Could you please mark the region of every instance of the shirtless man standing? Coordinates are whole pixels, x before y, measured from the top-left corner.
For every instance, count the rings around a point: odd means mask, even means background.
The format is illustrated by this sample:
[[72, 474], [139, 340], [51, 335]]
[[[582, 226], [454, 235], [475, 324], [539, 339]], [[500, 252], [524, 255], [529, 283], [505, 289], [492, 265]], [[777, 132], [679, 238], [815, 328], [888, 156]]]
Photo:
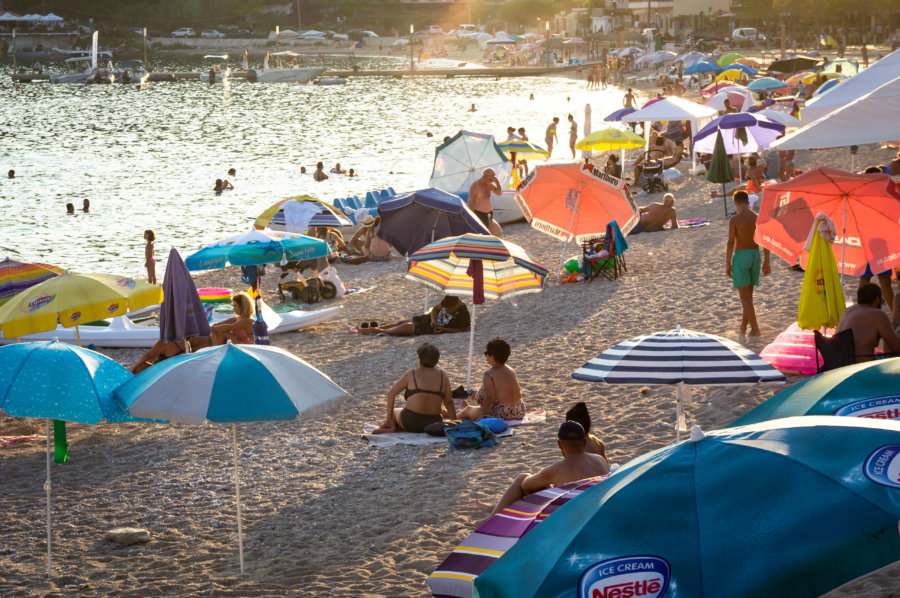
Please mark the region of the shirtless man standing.
[[630, 233], [648, 232], [662, 230], [666, 222], [669, 222], [673, 229], [678, 228], [678, 224], [676, 210], [674, 207], [675, 199], [673, 193], [666, 193], [663, 198], [663, 203], [653, 203], [647, 206], [641, 207], [639, 211], [641, 215], [639, 223]]
[[732, 197], [738, 212], [729, 220], [729, 232], [726, 250], [726, 275], [732, 278], [733, 287], [738, 289], [742, 307], [742, 315], [740, 333], [744, 335], [749, 324], [751, 337], [761, 336], [753, 303], [753, 289], [759, 282], [760, 266], [764, 276], [770, 274], [769, 249], [763, 249], [763, 258], [761, 267], [759, 247], [754, 240], [754, 236], [756, 228], [757, 214], [750, 209], [749, 197], [746, 191], [736, 191]]
[[517, 477], [496, 504], [490, 514], [492, 516], [513, 503], [529, 495], [544, 489], [587, 478], [609, 474], [610, 467], [606, 459], [599, 455], [586, 452], [587, 436], [582, 425], [573, 421], [566, 421], [559, 427], [557, 443], [563, 455], [563, 459], [535, 474], [522, 474]]
[[494, 236], [502, 237], [502, 231], [499, 226], [493, 219], [491, 195], [502, 195], [502, 189], [493, 169], [488, 168], [483, 171], [482, 177], [473, 182], [469, 189], [467, 205], [479, 218]]
[[888, 353], [900, 352], [900, 337], [892, 327], [890, 319], [882, 309], [883, 300], [881, 289], [878, 285], [871, 283], [860, 285], [857, 291], [857, 304], [846, 309], [841, 316], [836, 332], [852, 328], [856, 355], [859, 362], [873, 360], [872, 356], [880, 341], [884, 340], [884, 351]]

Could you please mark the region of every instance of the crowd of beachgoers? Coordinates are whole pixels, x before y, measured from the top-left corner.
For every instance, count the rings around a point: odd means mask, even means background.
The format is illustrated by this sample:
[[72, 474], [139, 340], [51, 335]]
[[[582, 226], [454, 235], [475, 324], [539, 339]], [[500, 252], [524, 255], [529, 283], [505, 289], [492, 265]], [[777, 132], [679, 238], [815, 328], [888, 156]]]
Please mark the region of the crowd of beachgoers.
[[[678, 326], [734, 339], [757, 352], [796, 319], [803, 270], [760, 250], [752, 239], [760, 195], [765, 186], [819, 167], [849, 170], [847, 150], [773, 151], [732, 158], [733, 171], [744, 174], [725, 191], [729, 217], [723, 218], [721, 186], [687, 170], [691, 128], [680, 125], [646, 130], [652, 152], [622, 164], [618, 151], [597, 153], [589, 162], [612, 177], [624, 177], [639, 208], [635, 234], [628, 234], [627, 266], [616, 279], [574, 284], [548, 280], [541, 292], [477, 305], [475, 319], [471, 297], [432, 296], [423, 315], [424, 287], [405, 278], [407, 262], [377, 237], [378, 218], [363, 219], [356, 234], [346, 239], [330, 230], [316, 231], [345, 258], [333, 263], [351, 293], [321, 306], [340, 302], [343, 311], [333, 321], [270, 338], [272, 343], [310, 362], [347, 391], [348, 397], [328, 410], [292, 421], [240, 424], [246, 575], [236, 575], [230, 433], [224, 426], [133, 424], [69, 425], [70, 462], [53, 470], [56, 575], [49, 593], [134, 596], [157, 594], [233, 596], [298, 596], [327, 595], [418, 596], [427, 594], [424, 578], [485, 517], [527, 493], [580, 478], [606, 474], [615, 466], [674, 441], [672, 389], [655, 386], [615, 386], [579, 382], [570, 374], [599, 353], [630, 337]], [[0, 594], [7, 596], [47, 595], [42, 477], [45, 453], [42, 438], [0, 448], [3, 543], [0, 547]], [[893, 291], [891, 273], [871, 273], [881, 286], [847, 276], [842, 283], [845, 296], [874, 311], [847, 317], [846, 328], [879, 330], [856, 352], [867, 355], [883, 340], [885, 352], [900, 351], [891, 328], [900, 325], [900, 289]], [[443, 444], [383, 445], [367, 441], [368, 434], [443, 432], [443, 421], [486, 417], [519, 424], [492, 449], [454, 450]], [[721, 429], [774, 393], [770, 386], [696, 387], [688, 417], [704, 429]], [[196, 286], [234, 288], [235, 318], [215, 327], [209, 343], [252, 342], [254, 307], [237, 267], [197, 275]], [[681, 96], [702, 102], [698, 85], [672, 64], [672, 77], [622, 86], [623, 108], [638, 108], [655, 97]], [[502, 235], [548, 267], [558, 264], [563, 242], [521, 222], [502, 226]], [[898, 591], [896, 565], [834, 591], [828, 596], [888, 596]], [[861, 145], [854, 159], [859, 172], [871, 166], [896, 177], [900, 169], [897, 143]], [[137, 372], [186, 349], [175, 345], [147, 353], [137, 349], [100, 350]], [[103, 531], [122, 524], [150, 529], [151, 542], [123, 548], [103, 541]], [[44, 423], [1, 415], [0, 437], [40, 437]], [[668, 192], [647, 194], [639, 189], [656, 160], [679, 174], [667, 180]], [[575, 142], [558, 144], [558, 116], [549, 115], [545, 138], [557, 144], [555, 159], [568, 159]], [[145, 230], [147, 279], [156, 283], [154, 232]], [[470, 329], [475, 331], [472, 395], [465, 391]], [[487, 228], [492, 224], [476, 187], [468, 203]], [[271, 276], [257, 290], [269, 304], [280, 302]], [[590, 69], [590, 88], [614, 84], [603, 71]], [[321, 161], [314, 173], [346, 174], [339, 163], [328, 173]], [[738, 112], [728, 96], [718, 113]], [[233, 184], [223, 176], [213, 191], [224, 192]], [[711, 153], [698, 157], [710, 169]], [[493, 180], [476, 181], [490, 192]], [[789, 385], [805, 378], [790, 374]]]

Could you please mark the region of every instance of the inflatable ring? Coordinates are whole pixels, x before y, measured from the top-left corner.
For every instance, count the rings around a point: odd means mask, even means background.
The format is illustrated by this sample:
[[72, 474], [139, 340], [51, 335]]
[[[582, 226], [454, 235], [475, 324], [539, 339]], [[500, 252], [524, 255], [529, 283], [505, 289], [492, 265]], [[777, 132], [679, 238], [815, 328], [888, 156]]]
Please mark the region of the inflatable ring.
[[230, 301], [233, 295], [231, 288], [199, 288], [198, 293], [201, 301], [212, 303], [222, 303]]

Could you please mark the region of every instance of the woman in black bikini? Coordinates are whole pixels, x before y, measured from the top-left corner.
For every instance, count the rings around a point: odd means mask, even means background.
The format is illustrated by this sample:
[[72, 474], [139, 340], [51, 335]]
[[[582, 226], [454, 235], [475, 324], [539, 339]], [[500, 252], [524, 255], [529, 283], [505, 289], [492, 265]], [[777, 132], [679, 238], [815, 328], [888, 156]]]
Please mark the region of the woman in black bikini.
[[[447, 374], [437, 366], [440, 354], [439, 350], [433, 345], [426, 343], [417, 348], [419, 367], [406, 372], [389, 390], [387, 398], [387, 415], [384, 423], [372, 433], [378, 434], [400, 431], [422, 433], [427, 425], [442, 421], [443, 417], [455, 420], [457, 416], [451, 394], [450, 380]], [[407, 405], [401, 409], [394, 408], [396, 398], [402, 391]]]

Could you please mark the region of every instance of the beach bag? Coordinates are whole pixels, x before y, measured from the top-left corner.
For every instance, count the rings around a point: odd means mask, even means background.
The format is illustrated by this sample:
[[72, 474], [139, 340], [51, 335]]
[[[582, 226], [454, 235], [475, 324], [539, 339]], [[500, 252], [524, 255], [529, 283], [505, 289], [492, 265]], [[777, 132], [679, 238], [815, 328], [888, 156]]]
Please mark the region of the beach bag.
[[477, 423], [486, 426], [495, 434], [501, 434], [509, 429], [509, 426], [506, 421], [500, 418], [488, 417], [480, 418]]
[[480, 448], [484, 446], [493, 446], [499, 443], [495, 435], [488, 427], [470, 420], [464, 420], [451, 428], [447, 428], [445, 432], [451, 447], [459, 449]]

